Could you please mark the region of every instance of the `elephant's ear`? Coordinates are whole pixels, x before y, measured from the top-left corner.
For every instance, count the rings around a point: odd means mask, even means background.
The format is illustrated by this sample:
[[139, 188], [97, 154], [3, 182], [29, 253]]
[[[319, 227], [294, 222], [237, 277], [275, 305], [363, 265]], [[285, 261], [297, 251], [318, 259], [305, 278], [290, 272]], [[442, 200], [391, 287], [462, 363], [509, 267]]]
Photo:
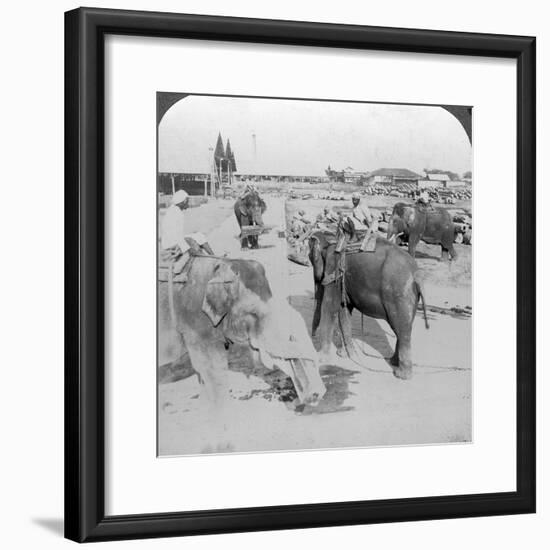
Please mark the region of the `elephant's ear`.
[[264, 200], [260, 198], [260, 201], [261, 213], [264, 214], [267, 208], [267, 206]]
[[416, 214], [416, 209], [411, 207], [406, 209], [404, 214], [403, 219], [406, 225], [411, 225], [414, 223]]
[[244, 204], [242, 204], [239, 206], [239, 210], [241, 214], [241, 215], [246, 216], [248, 215], [246, 208]]
[[320, 241], [317, 237], [312, 237], [310, 240], [310, 259], [313, 267], [314, 275], [315, 280], [319, 282], [322, 280], [324, 273], [324, 262], [322, 257]]
[[206, 285], [205, 293], [202, 305], [202, 310], [209, 318], [214, 326], [218, 326], [229, 311], [235, 298], [238, 276], [226, 262], [220, 262], [215, 266], [213, 275]]

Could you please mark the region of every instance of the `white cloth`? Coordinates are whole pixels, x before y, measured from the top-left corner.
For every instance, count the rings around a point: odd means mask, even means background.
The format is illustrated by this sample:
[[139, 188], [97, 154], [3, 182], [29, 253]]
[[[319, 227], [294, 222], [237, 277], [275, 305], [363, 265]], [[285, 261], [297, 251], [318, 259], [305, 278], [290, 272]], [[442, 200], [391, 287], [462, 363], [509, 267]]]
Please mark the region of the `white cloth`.
[[183, 253], [190, 248], [185, 239], [184, 226], [184, 215], [182, 210], [175, 205], [171, 205], [166, 211], [161, 226], [161, 245], [163, 249], [169, 249], [178, 245]]
[[189, 237], [196, 241], [199, 246], [203, 245], [207, 242], [205, 236], [201, 233], [197, 232], [186, 235], [184, 229], [184, 211], [175, 205], [171, 205], [166, 211], [161, 226], [161, 248], [168, 249], [177, 246], [184, 252], [190, 248], [185, 237]]
[[199, 232], [195, 232], [190, 234], [186, 235], [186, 237], [190, 238], [197, 242], [198, 245], [200, 246], [204, 245], [207, 241], [205, 235]]
[[183, 190], [179, 190], [173, 195], [172, 200], [172, 205], [176, 205], [183, 202], [189, 198], [189, 196], [187, 192]]
[[[368, 229], [368, 227], [372, 225], [373, 218], [367, 205], [360, 202], [358, 205], [353, 208], [351, 218], [353, 223], [356, 230], [361, 230]], [[369, 225], [365, 225], [364, 220], [366, 219]]]

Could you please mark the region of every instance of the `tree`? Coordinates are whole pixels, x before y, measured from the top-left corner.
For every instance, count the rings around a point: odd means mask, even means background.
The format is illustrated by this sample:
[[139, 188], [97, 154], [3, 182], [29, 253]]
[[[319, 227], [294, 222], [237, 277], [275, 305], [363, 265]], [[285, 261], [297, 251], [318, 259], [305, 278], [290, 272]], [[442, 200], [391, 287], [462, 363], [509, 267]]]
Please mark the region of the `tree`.
[[214, 153], [214, 157], [215, 165], [218, 171], [220, 168], [220, 162], [223, 170], [225, 159], [225, 153], [221, 133], [219, 133]]
[[463, 178], [466, 179], [471, 179], [472, 177], [472, 172], [470, 171], [466, 171], [465, 173], [464, 171]]
[[226, 160], [229, 165], [229, 170], [233, 173], [237, 171], [237, 169], [234, 154], [231, 148], [230, 142], [228, 138], [226, 147], [225, 156]]

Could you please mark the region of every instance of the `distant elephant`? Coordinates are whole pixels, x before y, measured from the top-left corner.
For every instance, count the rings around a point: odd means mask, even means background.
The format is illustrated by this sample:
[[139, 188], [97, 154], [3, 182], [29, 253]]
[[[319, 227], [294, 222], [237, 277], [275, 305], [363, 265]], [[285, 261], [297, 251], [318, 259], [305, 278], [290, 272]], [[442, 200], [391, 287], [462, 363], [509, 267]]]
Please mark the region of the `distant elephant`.
[[271, 370], [278, 367], [292, 379], [301, 403], [316, 405], [325, 394], [325, 387], [319, 373], [316, 352], [304, 322], [299, 313], [290, 306], [286, 300], [276, 301], [273, 297], [262, 265], [254, 260], [230, 259], [209, 256], [196, 256], [188, 273], [188, 280], [183, 284], [174, 283], [171, 298], [167, 283], [159, 283], [159, 350], [158, 365], [162, 366], [178, 360], [186, 350], [208, 399], [219, 417], [225, 400], [229, 399], [229, 390], [227, 382], [228, 350], [233, 342], [249, 346], [255, 359]]
[[[397, 337], [396, 349], [391, 360], [394, 375], [401, 379], [409, 379], [412, 375], [411, 342], [412, 327], [420, 297], [422, 298], [426, 329], [428, 325], [423, 287], [418, 275], [416, 261], [396, 245], [381, 237], [377, 237], [375, 250], [370, 252], [346, 253], [344, 281], [338, 276], [340, 256], [336, 251], [335, 237], [323, 232], [315, 232], [310, 239], [310, 258], [313, 268], [315, 291], [315, 307], [312, 330], [313, 334], [319, 329], [321, 346], [320, 358], [334, 357], [333, 332], [339, 322], [344, 345], [348, 354], [355, 354], [351, 337], [351, 313], [355, 308], [367, 316], [387, 321]], [[343, 308], [344, 301], [347, 313]]]
[[[234, 206], [234, 210], [240, 229], [244, 226], [258, 225], [263, 226], [264, 224], [262, 216], [265, 212], [267, 208], [266, 204], [257, 191], [253, 190], [248, 192], [243, 196], [237, 199]], [[258, 235], [241, 238], [241, 247], [246, 249], [249, 245], [251, 248], [258, 248]]]
[[441, 259], [454, 259], [458, 256], [453, 244], [455, 239], [455, 226], [449, 213], [446, 209], [439, 207], [427, 207], [419, 204], [411, 205], [400, 202], [395, 204], [388, 226], [387, 238], [391, 240], [403, 235], [403, 240], [408, 241], [408, 252], [414, 259], [416, 252], [416, 248], [420, 240], [430, 244], [440, 244], [442, 248]]

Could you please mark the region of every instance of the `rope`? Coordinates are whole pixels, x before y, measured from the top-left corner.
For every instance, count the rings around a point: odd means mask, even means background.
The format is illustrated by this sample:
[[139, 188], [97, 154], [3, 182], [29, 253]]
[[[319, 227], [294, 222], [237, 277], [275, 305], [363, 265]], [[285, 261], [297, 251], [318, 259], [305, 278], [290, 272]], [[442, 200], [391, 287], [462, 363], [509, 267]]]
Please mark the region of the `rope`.
[[169, 309], [172, 327], [177, 330], [177, 323], [175, 311], [174, 298], [174, 284], [173, 277], [174, 265], [172, 261], [168, 266], [168, 295]]
[[340, 278], [341, 276], [341, 306], [346, 307], [348, 301], [347, 297], [346, 280], [345, 273], [346, 275], [346, 253], [344, 250], [341, 254], [340, 263], [339, 269], [341, 273]]

